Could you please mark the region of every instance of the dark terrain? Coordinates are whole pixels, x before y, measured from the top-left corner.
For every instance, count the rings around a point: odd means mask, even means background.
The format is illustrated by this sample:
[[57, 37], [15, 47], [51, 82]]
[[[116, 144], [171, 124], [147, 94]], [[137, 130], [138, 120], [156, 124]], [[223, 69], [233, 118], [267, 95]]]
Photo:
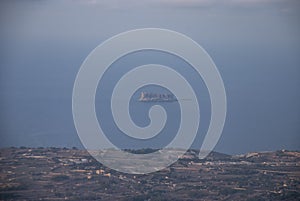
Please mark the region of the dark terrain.
[[213, 152], [205, 160], [199, 160], [195, 151], [191, 150], [183, 157], [170, 167], [158, 172], [144, 175], [131, 175], [117, 172], [103, 166], [94, 159], [84, 150], [55, 148], [26, 148], [10, 148], [0, 149], [0, 200], [126, 200], [141, 201], [146, 200], [150, 201], [159, 200], [240, 200], [256, 201], [263, 200], [300, 200], [300, 152], [287, 151], [283, 150], [274, 152], [250, 153], [245, 155], [233, 156]]

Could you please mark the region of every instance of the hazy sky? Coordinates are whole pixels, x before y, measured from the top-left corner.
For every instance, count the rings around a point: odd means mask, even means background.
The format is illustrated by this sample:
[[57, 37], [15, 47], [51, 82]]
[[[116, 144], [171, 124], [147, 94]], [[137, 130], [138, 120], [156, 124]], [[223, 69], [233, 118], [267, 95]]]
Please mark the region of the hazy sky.
[[300, 1], [294, 0], [156, 0], [149, 1], [143, 0], [102, 0], [75, 0], [57, 1], [1, 1], [0, 10], [0, 114], [0, 146], [79, 146], [80, 142], [73, 125], [71, 106], [72, 87], [77, 73], [81, 64], [90, 51], [105, 40], [121, 32], [139, 28], [153, 27], [170, 29], [187, 35], [203, 46], [215, 62], [223, 78], [228, 97], [228, 110], [227, 119], [223, 134], [216, 148], [217, 151], [229, 153], [242, 153], [255, 150], [300, 149], [300, 35]]

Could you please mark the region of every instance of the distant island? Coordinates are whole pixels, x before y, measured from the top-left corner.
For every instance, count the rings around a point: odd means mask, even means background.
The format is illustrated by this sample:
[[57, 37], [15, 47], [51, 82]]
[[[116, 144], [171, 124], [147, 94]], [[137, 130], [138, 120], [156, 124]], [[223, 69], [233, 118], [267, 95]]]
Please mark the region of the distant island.
[[145, 92], [141, 92], [140, 99], [139, 97], [138, 101], [143, 102], [173, 102], [177, 101], [176, 97], [172, 94], [165, 94], [153, 93]]

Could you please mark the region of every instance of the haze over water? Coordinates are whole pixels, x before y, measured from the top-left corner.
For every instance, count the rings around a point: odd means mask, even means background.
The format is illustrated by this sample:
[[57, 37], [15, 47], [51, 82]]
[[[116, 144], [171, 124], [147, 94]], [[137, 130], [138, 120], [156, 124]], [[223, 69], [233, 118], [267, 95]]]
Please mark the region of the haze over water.
[[[300, 116], [300, 59], [299, 55], [300, 49], [299, 5], [297, 1], [288, 0], [284, 2], [278, 1], [233, 1], [229, 4], [212, 1], [164, 1], [163, 6], [156, 1], [143, 6], [135, 0], [129, 4], [113, 1], [76, 1], [72, 3], [60, 2], [20, 2], [14, 1], [1, 3], [0, 40], [1, 44], [0, 51], [0, 146], [37, 146], [82, 147], [73, 124], [72, 113], [72, 90], [76, 75], [86, 56], [98, 45], [105, 40], [121, 32], [137, 28], [151, 27], [166, 28], [186, 34], [204, 47], [216, 64], [222, 76], [226, 89], [228, 105], [227, 118], [222, 136], [215, 150], [226, 153], [242, 153], [253, 151], [288, 149], [299, 150]], [[196, 90], [200, 101], [201, 119], [199, 135], [192, 148], [199, 148], [207, 129], [210, 117], [210, 106], [208, 93], [204, 84], [184, 62], [161, 52], [146, 52], [129, 55], [116, 62], [103, 81], [105, 88], [97, 90], [96, 107], [98, 117], [105, 129], [111, 132], [110, 138], [117, 144], [121, 144], [128, 147], [163, 146], [171, 139], [178, 126], [179, 119], [178, 114], [179, 110], [177, 102], [162, 104], [170, 115], [163, 135], [147, 143], [133, 141], [120, 133], [114, 126], [109, 109], [109, 98], [115, 82], [127, 70], [136, 66], [153, 62], [167, 65], [181, 72]], [[138, 90], [131, 102], [131, 112], [133, 120], [142, 127], [149, 123], [148, 110], [152, 103], [144, 103], [136, 102], [140, 91], [166, 92], [161, 88], [153, 87]], [[100, 117], [101, 110], [104, 115]]]

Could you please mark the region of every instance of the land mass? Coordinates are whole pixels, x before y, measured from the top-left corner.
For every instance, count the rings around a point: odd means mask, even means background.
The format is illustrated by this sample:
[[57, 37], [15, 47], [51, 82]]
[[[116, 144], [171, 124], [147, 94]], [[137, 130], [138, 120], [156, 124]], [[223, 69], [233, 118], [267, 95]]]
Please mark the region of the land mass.
[[142, 175], [126, 174], [109, 169], [98, 162], [84, 150], [61, 148], [24, 148], [8, 148], [0, 149], [0, 200], [116, 200], [150, 201], [163, 200], [177, 201], [206, 200], [239, 200], [255, 201], [264, 200], [287, 200], [291, 201], [300, 199], [300, 152], [283, 150], [274, 152], [252, 153], [234, 156], [213, 152], [206, 158], [202, 160], [197, 158], [198, 153], [194, 150], [190, 150], [174, 164], [169, 167], [154, 173]]

